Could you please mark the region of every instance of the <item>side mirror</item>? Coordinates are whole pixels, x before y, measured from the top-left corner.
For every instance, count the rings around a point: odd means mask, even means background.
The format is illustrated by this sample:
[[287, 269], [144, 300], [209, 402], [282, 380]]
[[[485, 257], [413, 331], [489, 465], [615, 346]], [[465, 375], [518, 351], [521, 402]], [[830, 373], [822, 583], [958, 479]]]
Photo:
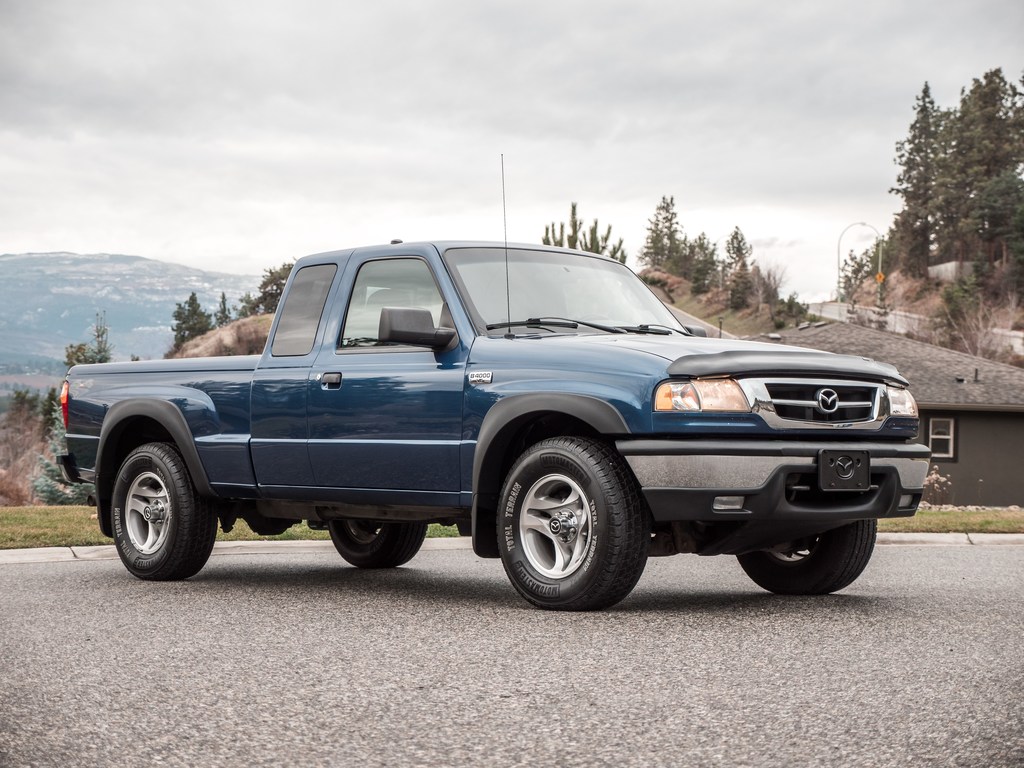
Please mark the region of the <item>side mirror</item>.
[[707, 337], [708, 335], [707, 331], [704, 327], [700, 326], [683, 326], [684, 328], [690, 335], [698, 337]]
[[426, 347], [436, 350], [443, 350], [452, 345], [457, 335], [454, 328], [434, 327], [431, 313], [426, 309], [384, 307], [381, 311], [378, 334], [378, 341]]

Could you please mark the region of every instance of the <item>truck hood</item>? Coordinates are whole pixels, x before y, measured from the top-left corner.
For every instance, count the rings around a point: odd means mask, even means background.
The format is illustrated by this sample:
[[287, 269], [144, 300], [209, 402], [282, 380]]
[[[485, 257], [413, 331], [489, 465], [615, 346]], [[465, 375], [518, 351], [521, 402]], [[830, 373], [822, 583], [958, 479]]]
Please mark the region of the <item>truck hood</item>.
[[844, 376], [907, 385], [906, 381], [892, 365], [861, 356], [844, 355], [773, 343], [696, 337], [626, 334], [597, 334], [593, 335], [564, 335], [542, 338], [543, 343], [565, 344], [595, 348], [607, 347], [611, 355], [614, 349], [629, 349], [665, 359], [668, 375], [682, 377], [774, 375], [805, 375]]

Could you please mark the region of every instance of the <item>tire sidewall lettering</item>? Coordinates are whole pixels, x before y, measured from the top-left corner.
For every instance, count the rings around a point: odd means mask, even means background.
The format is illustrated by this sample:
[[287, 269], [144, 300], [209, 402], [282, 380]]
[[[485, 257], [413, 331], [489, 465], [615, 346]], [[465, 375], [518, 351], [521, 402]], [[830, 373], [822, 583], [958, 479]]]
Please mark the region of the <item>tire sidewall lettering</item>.
[[[175, 537], [177, 525], [176, 504], [177, 495], [166, 468], [156, 456], [139, 455], [124, 464], [121, 468], [115, 482], [112, 507], [113, 531], [119, 554], [123, 562], [131, 569], [142, 572], [151, 571], [159, 567], [167, 559]], [[138, 476], [145, 472], [151, 472], [159, 478], [168, 492], [172, 513], [166, 523], [168, 527], [167, 537], [159, 551], [150, 555], [143, 555], [132, 543], [126, 529], [126, 519], [128, 506], [127, 491]]]
[[[585, 590], [594, 573], [593, 566], [604, 546], [602, 505], [597, 502], [603, 497], [594, 478], [575, 460], [558, 449], [549, 447], [527, 457], [514, 467], [501, 497], [502, 524], [499, 528], [499, 548], [508, 568], [515, 573], [520, 587], [545, 600], [570, 599]], [[534, 570], [526, 556], [519, 539], [519, 522], [523, 511], [525, 491], [544, 476], [552, 474], [562, 474], [576, 482], [586, 495], [591, 519], [591, 534], [583, 564], [571, 575], [563, 579], [552, 579]]]

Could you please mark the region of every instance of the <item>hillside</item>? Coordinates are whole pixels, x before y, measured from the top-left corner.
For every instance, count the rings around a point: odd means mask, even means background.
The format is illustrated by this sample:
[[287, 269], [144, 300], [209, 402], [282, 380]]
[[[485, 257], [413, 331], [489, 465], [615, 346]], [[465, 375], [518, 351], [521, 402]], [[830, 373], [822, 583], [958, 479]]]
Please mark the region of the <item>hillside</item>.
[[262, 354], [274, 316], [267, 314], [240, 319], [186, 342], [179, 351], [166, 355], [170, 358], [188, 358], [218, 356]]
[[133, 354], [143, 358], [160, 358], [172, 344], [172, 315], [177, 303], [185, 301], [193, 290], [206, 310], [214, 310], [223, 291], [232, 303], [247, 291], [255, 291], [261, 278], [207, 271], [136, 256], [105, 254], [60, 253], [0, 254], [0, 282], [4, 287], [4, 300], [0, 305], [0, 366], [7, 372], [26, 373], [49, 369], [55, 362], [62, 373], [65, 345], [89, 341], [97, 313], [105, 313], [115, 359], [127, 359]]

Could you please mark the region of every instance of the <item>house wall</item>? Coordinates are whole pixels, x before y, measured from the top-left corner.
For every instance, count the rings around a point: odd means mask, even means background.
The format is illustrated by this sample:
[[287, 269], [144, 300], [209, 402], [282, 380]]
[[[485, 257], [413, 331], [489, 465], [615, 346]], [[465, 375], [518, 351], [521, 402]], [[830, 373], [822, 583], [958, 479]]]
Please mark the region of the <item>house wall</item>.
[[932, 458], [931, 465], [938, 468], [939, 474], [949, 477], [951, 483], [946, 502], [961, 505], [1024, 506], [1024, 414], [1014, 414], [967, 411], [932, 411], [922, 410], [920, 442], [929, 444], [929, 424], [932, 417], [953, 419], [954, 458]]

